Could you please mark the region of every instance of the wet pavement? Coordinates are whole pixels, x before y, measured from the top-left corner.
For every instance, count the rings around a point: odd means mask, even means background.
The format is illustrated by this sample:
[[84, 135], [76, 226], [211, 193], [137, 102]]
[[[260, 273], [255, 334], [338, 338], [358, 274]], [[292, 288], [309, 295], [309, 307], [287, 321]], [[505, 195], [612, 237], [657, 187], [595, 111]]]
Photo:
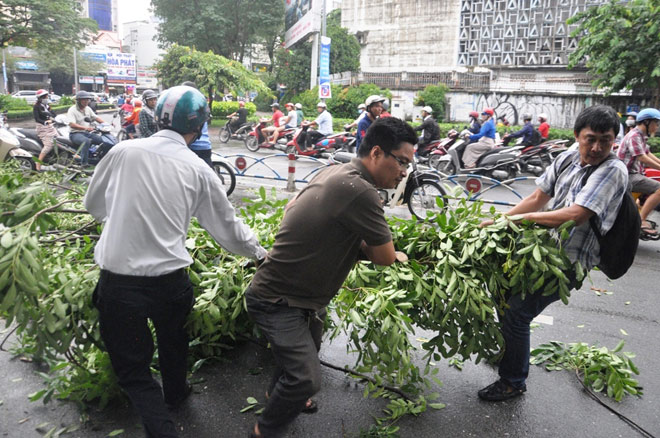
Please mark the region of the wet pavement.
[[[417, 417], [407, 416], [397, 422], [401, 437], [600, 437], [631, 437], [642, 436], [630, 426], [591, 399], [582, 388], [575, 375], [567, 371], [549, 372], [538, 366], [531, 366], [527, 392], [521, 398], [499, 403], [481, 402], [476, 395], [477, 390], [497, 379], [496, 369], [484, 363], [476, 364], [466, 362], [462, 372], [442, 361], [436, 364], [443, 386], [430, 389], [441, 394], [437, 401], [447, 404], [444, 410], [430, 410]], [[638, 378], [644, 389], [643, 397], [626, 397], [619, 403], [601, 396], [601, 400], [641, 426], [653, 435], [660, 436], [660, 381], [657, 370], [660, 359], [660, 241], [648, 242], [642, 241], [634, 264], [625, 277], [611, 282], [595, 270], [581, 290], [573, 292], [568, 306], [556, 302], [547, 308], [539, 325], [532, 334], [532, 347], [551, 340], [597, 344], [612, 348], [622, 339], [627, 342], [623, 350], [637, 353], [634, 361], [641, 373]], [[194, 394], [173, 416], [183, 438], [244, 437], [256, 418], [254, 411], [239, 413], [247, 405], [246, 397], [255, 397], [262, 403], [272, 368], [272, 360], [268, 350], [247, 341], [228, 352], [219, 362], [204, 366], [194, 377]], [[13, 357], [8, 351], [0, 354], [0, 437], [41, 437], [50, 429], [78, 426], [77, 430], [61, 435], [66, 437], [101, 438], [121, 428], [124, 432], [119, 437], [144, 437], [138, 418], [126, 401], [119, 402], [101, 411], [91, 408], [87, 413], [88, 421], [81, 423], [81, 411], [72, 403], [53, 401], [48, 404], [28, 402], [28, 395], [43, 388], [36, 366]], [[290, 426], [287, 436], [296, 438], [337, 437], [357, 437], [374, 423], [373, 416], [381, 416], [386, 400], [363, 398], [364, 384], [339, 371], [323, 368], [323, 387], [316, 398], [321, 409], [314, 415], [302, 415]], [[355, 357], [346, 353], [345, 340], [340, 338], [322, 346], [321, 358], [341, 367], [354, 364]], [[239, 199], [254, 189], [257, 183], [239, 179], [239, 185], [232, 199]], [[1, 324], [0, 341], [10, 332]], [[419, 332], [417, 337], [430, 337], [431, 333]], [[654, 213], [652, 219], [660, 221], [660, 214]], [[14, 340], [10, 337], [5, 348]], [[417, 360], [422, 363], [421, 352]]]

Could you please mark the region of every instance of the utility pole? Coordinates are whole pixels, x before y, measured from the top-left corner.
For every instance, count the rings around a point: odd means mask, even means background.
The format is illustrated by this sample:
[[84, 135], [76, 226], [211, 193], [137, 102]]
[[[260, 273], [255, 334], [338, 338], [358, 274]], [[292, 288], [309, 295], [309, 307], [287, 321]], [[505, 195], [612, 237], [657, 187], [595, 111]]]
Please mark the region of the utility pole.
[[321, 0], [321, 28], [320, 32], [314, 33], [313, 41], [312, 45], [311, 64], [310, 90], [311, 89], [318, 85], [318, 71], [319, 51], [321, 36], [326, 36], [326, 0]]
[[9, 90], [8, 89], [7, 74], [6, 63], [5, 47], [2, 47], [2, 75], [3, 93], [10, 94]]
[[74, 75], [75, 90], [76, 94], [79, 90], [79, 82], [77, 64], [77, 50], [74, 46], [73, 53], [73, 58], [74, 64], [73, 62], [74, 70]]

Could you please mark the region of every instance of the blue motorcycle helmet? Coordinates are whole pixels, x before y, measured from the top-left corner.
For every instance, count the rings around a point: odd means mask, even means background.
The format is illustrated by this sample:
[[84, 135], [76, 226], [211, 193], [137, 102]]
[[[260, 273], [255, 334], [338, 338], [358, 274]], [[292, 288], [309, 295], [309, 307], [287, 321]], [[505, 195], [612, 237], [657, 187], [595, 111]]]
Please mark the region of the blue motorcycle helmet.
[[155, 119], [160, 129], [169, 129], [183, 135], [195, 132], [201, 132], [201, 127], [209, 120], [210, 112], [206, 99], [203, 94], [193, 87], [187, 86], [175, 86], [164, 91], [160, 96], [157, 102], [155, 112]]
[[660, 111], [654, 108], [647, 108], [642, 110], [637, 114], [636, 119], [637, 124], [638, 124], [646, 120], [655, 120], [653, 119], [660, 121]]

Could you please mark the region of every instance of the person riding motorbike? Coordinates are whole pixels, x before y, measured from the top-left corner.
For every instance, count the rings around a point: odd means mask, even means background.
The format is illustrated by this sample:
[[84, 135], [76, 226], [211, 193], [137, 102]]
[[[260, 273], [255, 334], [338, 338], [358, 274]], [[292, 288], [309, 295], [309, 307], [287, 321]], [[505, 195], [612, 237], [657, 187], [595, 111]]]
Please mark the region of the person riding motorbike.
[[124, 119], [126, 124], [125, 128], [129, 138], [134, 139], [137, 135], [137, 126], [139, 123], [139, 115], [142, 110], [142, 100], [135, 98], [137, 99], [133, 99], [134, 109], [132, 113]]
[[272, 122], [272, 125], [262, 129], [262, 133], [266, 138], [275, 132], [275, 131], [281, 124], [280, 120], [284, 115], [280, 109], [280, 104], [276, 102], [270, 105], [273, 113], [272, 118], [271, 116], [270, 122]]
[[366, 116], [366, 106], [363, 102], [357, 107], [358, 109], [358, 117], [351, 123], [344, 126], [344, 129], [348, 131], [353, 128], [357, 126], [361, 119]]
[[533, 139], [534, 129], [531, 123], [532, 119], [532, 115], [527, 113], [523, 115], [524, 126], [518, 131], [514, 133], [510, 133], [505, 135], [502, 140], [504, 145], [507, 145], [512, 138], [517, 138], [522, 137], [522, 145], [529, 146], [533, 144], [532, 137]]
[[86, 119], [95, 121], [99, 123], [105, 122], [93, 112], [88, 106], [93, 96], [86, 91], [79, 91], [75, 96], [76, 103], [68, 109], [67, 116], [69, 123], [70, 131], [69, 138], [74, 145], [79, 146], [81, 158], [81, 165], [85, 166], [88, 165], [89, 155], [89, 150], [92, 144], [97, 144], [104, 148], [108, 149], [115, 145], [106, 142], [102, 136], [93, 133], [94, 128]]
[[305, 146], [306, 150], [312, 150], [315, 143], [322, 137], [333, 134], [333, 127], [332, 116], [327, 110], [327, 105], [322, 101], [317, 104], [318, 117], [314, 121], [306, 122], [301, 126], [317, 126], [318, 130], [307, 130], [305, 138]]
[[550, 125], [547, 122], [548, 116], [544, 113], [540, 113], [538, 116], [538, 120], [540, 124], [538, 130], [540, 132], [541, 136], [541, 143], [547, 141], [549, 134]]
[[644, 176], [644, 169], [648, 167], [660, 170], [660, 159], [651, 153], [647, 141], [647, 137], [651, 136], [657, 132], [660, 125], [660, 111], [653, 108], [646, 108], [639, 112], [636, 118], [636, 127], [627, 134], [618, 149], [617, 155], [624, 163], [628, 169], [629, 179], [633, 192], [649, 195], [640, 212], [642, 238], [655, 240], [660, 238], [660, 235], [653, 225], [647, 220], [648, 216], [655, 207], [660, 204], [660, 182]]
[[481, 124], [479, 120], [479, 113], [476, 111], [471, 111], [469, 114], [470, 119], [470, 123], [468, 129], [472, 134], [477, 134], [480, 132], [481, 128]]
[[494, 110], [491, 108], [484, 108], [482, 114], [482, 125], [479, 133], [469, 136], [469, 139], [472, 143], [467, 146], [463, 155], [463, 161], [466, 168], [474, 168], [479, 157], [486, 152], [492, 149], [495, 145], [495, 133]]
[[355, 152], [357, 154], [362, 140], [366, 134], [366, 132], [369, 127], [381, 114], [383, 110], [383, 103], [386, 99], [384, 97], [377, 95], [370, 95], [365, 102], [365, 111], [366, 115], [359, 121], [357, 128]]
[[53, 120], [56, 116], [52, 111], [48, 101], [49, 92], [45, 89], [41, 89], [36, 92], [37, 100], [34, 105], [33, 110], [33, 114], [36, 124], [36, 132], [43, 145], [43, 147], [38, 157], [39, 161], [36, 162], [36, 167], [37, 171], [41, 171], [41, 164], [48, 154], [53, 149], [54, 139], [59, 135], [53, 124]]
[[146, 90], [141, 97], [144, 102], [143, 110], [139, 114], [139, 133], [141, 138], [147, 138], [156, 133], [158, 129], [155, 119], [155, 113], [154, 113], [158, 97], [158, 94], [152, 90]]
[[239, 109], [233, 113], [228, 115], [227, 118], [234, 119], [230, 123], [230, 127], [232, 132], [237, 131], [243, 124], [247, 123], [247, 119], [248, 111], [245, 107], [245, 102], [240, 100], [239, 105]]
[[432, 117], [433, 109], [429, 106], [424, 106], [421, 112], [423, 120], [422, 124], [414, 128], [415, 131], [423, 131], [418, 141], [417, 154], [420, 156], [425, 156], [428, 152], [428, 147], [430, 143], [440, 138], [440, 132], [438, 124]]
[[391, 113], [389, 111], [389, 102], [387, 99], [383, 101], [382, 105], [383, 109], [380, 115], [380, 118], [391, 117]]
[[300, 127], [304, 119], [304, 114], [302, 109], [303, 107], [301, 103], [296, 103], [295, 105], [297, 116], [297, 127]]
[[280, 126], [273, 132], [273, 136], [271, 140], [272, 143], [276, 143], [279, 137], [280, 133], [287, 129], [297, 128], [297, 114], [293, 103], [290, 102], [284, 105], [287, 110], [287, 115], [283, 116], [280, 120]]

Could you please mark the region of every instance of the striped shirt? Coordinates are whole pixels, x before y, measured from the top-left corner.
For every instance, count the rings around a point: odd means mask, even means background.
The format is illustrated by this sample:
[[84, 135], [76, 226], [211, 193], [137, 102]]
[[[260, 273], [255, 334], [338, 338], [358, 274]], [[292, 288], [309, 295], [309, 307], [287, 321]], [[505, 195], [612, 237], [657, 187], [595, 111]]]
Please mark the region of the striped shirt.
[[[545, 193], [554, 196], [551, 202], [551, 211], [577, 204], [595, 213], [597, 227], [602, 235], [608, 232], [614, 223], [625, 192], [628, 185], [628, 173], [623, 162], [617, 159], [608, 159], [600, 165], [588, 178], [584, 187], [581, 180], [592, 169], [591, 165], [582, 166], [579, 151], [568, 151], [561, 154], [545, 172], [536, 181], [537, 186]], [[569, 237], [562, 245], [567, 255], [572, 262], [579, 261], [587, 271], [600, 262], [600, 249], [597, 238], [591, 229], [590, 223], [587, 221], [581, 225], [574, 227], [570, 233]], [[571, 164], [559, 175], [557, 174], [566, 160], [570, 160]]]

